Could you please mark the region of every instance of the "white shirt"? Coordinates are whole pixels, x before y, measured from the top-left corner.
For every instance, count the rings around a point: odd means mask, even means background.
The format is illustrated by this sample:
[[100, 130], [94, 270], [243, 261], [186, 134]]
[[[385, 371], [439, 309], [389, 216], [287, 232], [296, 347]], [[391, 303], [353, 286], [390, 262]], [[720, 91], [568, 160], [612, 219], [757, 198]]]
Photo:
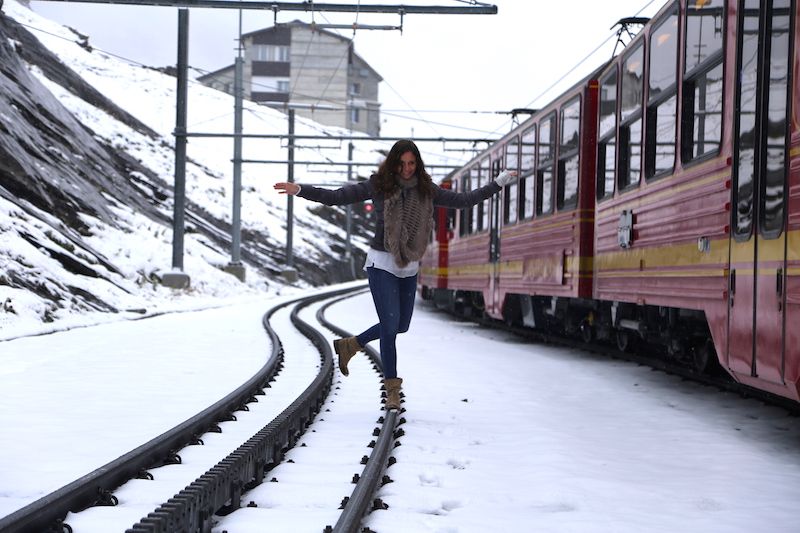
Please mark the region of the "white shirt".
[[365, 272], [368, 267], [372, 267], [389, 272], [399, 278], [411, 277], [417, 274], [419, 270], [419, 261], [413, 261], [404, 267], [399, 267], [391, 253], [370, 248], [367, 254], [364, 268]]

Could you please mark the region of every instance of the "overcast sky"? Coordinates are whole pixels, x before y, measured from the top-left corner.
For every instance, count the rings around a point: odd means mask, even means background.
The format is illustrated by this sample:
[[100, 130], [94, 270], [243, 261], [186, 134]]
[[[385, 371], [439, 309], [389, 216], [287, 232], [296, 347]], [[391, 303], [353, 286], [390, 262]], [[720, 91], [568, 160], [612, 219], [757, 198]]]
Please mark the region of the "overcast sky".
[[[493, 3], [498, 6], [498, 15], [405, 15], [402, 32], [359, 30], [355, 36], [355, 50], [385, 79], [380, 88], [383, 113], [382, 135], [473, 137], [497, 136], [508, 131], [511, 119], [506, 115], [470, 111], [505, 111], [521, 107], [540, 107], [610, 57], [614, 47], [612, 26], [622, 17], [655, 15], [667, 0], [616, 0], [612, 2], [577, 0], [556, 2], [500, 1]], [[155, 67], [176, 64], [177, 8], [87, 4], [68, 1], [32, 1], [34, 11], [88, 35], [92, 46]], [[234, 63], [239, 25], [239, 11], [222, 9], [190, 9], [190, 66], [210, 72]], [[305, 22], [353, 24], [356, 14], [314, 13], [286, 11], [277, 13], [278, 23], [298, 19]], [[245, 33], [274, 25], [273, 12], [243, 11], [242, 28]], [[400, 25], [399, 15], [359, 15], [359, 24]], [[408, 5], [468, 6], [463, 2], [449, 0], [419, 0]], [[547, 90], [603, 43], [602, 47], [555, 88]], [[362, 4], [397, 5], [401, 3], [372, 0]], [[340, 31], [342, 35], [353, 38], [352, 30]], [[354, 0], [341, 0], [337, 3], [356, 4]], [[399, 114], [414, 119], [401, 121]]]

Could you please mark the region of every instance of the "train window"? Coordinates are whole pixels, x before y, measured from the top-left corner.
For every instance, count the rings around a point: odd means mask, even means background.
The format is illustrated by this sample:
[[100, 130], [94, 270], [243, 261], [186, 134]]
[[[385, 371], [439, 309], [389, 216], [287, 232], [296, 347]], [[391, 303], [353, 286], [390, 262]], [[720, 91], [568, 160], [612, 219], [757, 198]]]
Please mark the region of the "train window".
[[520, 165], [520, 178], [518, 182], [519, 192], [519, 219], [522, 220], [532, 218], [534, 213], [534, 205], [535, 197], [534, 192], [535, 178], [534, 174], [535, 168], [535, 155], [537, 131], [535, 125], [523, 132], [520, 151], [521, 152]]
[[[469, 208], [459, 209], [459, 235], [463, 237], [471, 233], [471, 211]], [[465, 172], [458, 180], [456, 184], [456, 190], [460, 192], [465, 192], [470, 190], [469, 185], [469, 173]]]
[[[503, 220], [505, 225], [513, 224], [517, 222], [518, 200], [518, 184], [514, 183], [505, 187], [503, 202]], [[519, 171], [519, 137], [517, 136], [509, 141], [505, 148], [505, 169], [511, 171]]]
[[644, 53], [643, 46], [640, 45], [628, 55], [623, 64], [620, 100], [620, 106], [621, 122], [619, 136], [620, 162], [618, 178], [618, 187], [620, 191], [638, 184], [641, 176], [642, 134], [642, 101]]
[[[470, 224], [470, 233], [475, 233], [480, 232], [478, 214], [478, 206], [475, 205], [469, 208], [470, 214], [469, 218]], [[480, 174], [478, 166], [474, 166], [469, 169], [468, 173], [472, 190], [481, 186]]]
[[723, 71], [723, 53], [722, 46], [724, 19], [724, 0], [708, 0], [688, 10], [686, 14], [685, 61], [683, 89], [681, 144], [681, 159], [685, 162], [718, 153], [722, 139]]
[[734, 144], [737, 153], [735, 169], [737, 185], [734, 194], [736, 201], [733, 230], [736, 239], [740, 241], [749, 239], [752, 233], [754, 206], [755, 158], [757, 139], [756, 128], [759, 49], [759, 22], [758, 1], [750, 0], [745, 2], [743, 13], [740, 18], [742, 40], [739, 51], [739, 64], [740, 78], [737, 87], [738, 98], [737, 113], [738, 127], [737, 140]]
[[689, 73], [699, 68], [703, 68], [706, 62], [716, 63], [716, 56], [722, 54], [723, 40], [724, 0], [704, 0], [695, 2], [686, 11], [685, 64], [684, 72]]
[[766, 120], [769, 126], [766, 130], [765, 154], [764, 195], [760, 202], [761, 210], [760, 222], [762, 234], [768, 237], [777, 237], [783, 230], [786, 170], [786, 141], [789, 130], [787, 119], [787, 94], [791, 64], [789, 60], [791, 19], [790, 14], [791, 1], [787, 0], [773, 0], [769, 29], [771, 33], [769, 43], [769, 62], [767, 74], [768, 86], [766, 90], [767, 96]]
[[[488, 224], [486, 219], [488, 211], [489, 200], [487, 199], [477, 205], [477, 214], [478, 218], [477, 227], [477, 231], [482, 231], [487, 228]], [[479, 167], [481, 183], [483, 185], [487, 184], [491, 178], [490, 175], [490, 160], [488, 156], [480, 162], [480, 167]]]
[[536, 213], [541, 214], [551, 213], [553, 209], [553, 183], [555, 168], [555, 152], [556, 116], [554, 111], [540, 123], [540, 135], [537, 154]]
[[753, 221], [758, 220], [759, 233], [766, 238], [776, 238], [783, 232], [785, 215], [787, 138], [791, 133], [787, 118], [787, 98], [790, 94], [789, 78], [791, 71], [790, 53], [791, 7], [790, 0], [744, 0], [740, 13], [740, 30], [742, 41], [739, 51], [740, 80], [737, 86], [737, 119], [735, 151], [735, 177], [734, 198], [736, 209], [734, 216], [734, 236], [739, 241], [747, 240], [753, 234]]
[[558, 173], [558, 209], [568, 209], [576, 206], [578, 198], [579, 168], [579, 142], [581, 107], [580, 95], [564, 105], [561, 111], [561, 120]]
[[678, 27], [679, 16], [676, 4], [672, 12], [667, 15], [650, 35], [648, 85], [649, 89], [645, 138], [645, 177], [664, 176], [673, 170], [675, 163], [676, 147], [677, 85]]
[[722, 141], [723, 71], [722, 61], [709, 71], [698, 73], [693, 77], [684, 80], [684, 87], [682, 143], [682, 160], [687, 161], [718, 152]]
[[609, 197], [614, 193], [614, 183], [616, 168], [616, 127], [617, 105], [617, 70], [615, 69], [600, 81], [600, 99], [598, 140], [597, 182], [596, 191], [598, 200]]

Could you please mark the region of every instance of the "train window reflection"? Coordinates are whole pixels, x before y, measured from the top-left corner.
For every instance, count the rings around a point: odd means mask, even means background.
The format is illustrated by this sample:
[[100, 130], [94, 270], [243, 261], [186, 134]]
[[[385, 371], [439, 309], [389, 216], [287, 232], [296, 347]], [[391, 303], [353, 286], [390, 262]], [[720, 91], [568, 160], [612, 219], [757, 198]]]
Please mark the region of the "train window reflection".
[[[477, 231], [482, 231], [487, 228], [486, 217], [487, 217], [489, 200], [487, 199], [477, 205], [477, 215], [478, 219], [477, 224]], [[481, 161], [479, 169], [479, 178], [481, 185], [485, 185], [490, 178], [490, 161], [488, 156]]]
[[620, 147], [621, 151], [619, 175], [619, 189], [622, 190], [638, 184], [641, 176], [642, 142], [642, 119], [640, 118], [623, 126], [620, 130]]
[[683, 137], [682, 142], [683, 160], [687, 161], [708, 154], [718, 152], [722, 139], [723, 73], [723, 66], [721, 62], [708, 71], [701, 72], [694, 77], [685, 79], [683, 111]]
[[644, 50], [640, 44], [625, 60], [623, 64], [620, 97], [620, 107], [621, 121], [619, 136], [620, 164], [619, 173], [617, 177], [619, 181], [618, 186], [620, 190], [636, 185], [640, 182], [642, 157], [642, 102]]
[[[517, 220], [517, 198], [518, 184], [514, 183], [505, 187], [503, 203], [503, 220], [506, 225], [515, 223]], [[505, 170], [515, 171], [519, 171], [519, 137], [517, 136], [510, 140], [506, 145]]]
[[600, 83], [600, 93], [599, 128], [598, 135], [601, 137], [614, 133], [616, 126], [617, 89], [616, 70]]
[[535, 176], [533, 175], [535, 170], [535, 151], [536, 147], [537, 131], [535, 125], [522, 133], [520, 167], [520, 178], [518, 182], [519, 192], [519, 219], [522, 220], [532, 218], [534, 213], [533, 209], [535, 198], [534, 194]]
[[[469, 218], [470, 226], [470, 233], [480, 232], [478, 210], [478, 205], [470, 207], [470, 214]], [[470, 178], [470, 183], [473, 189], [481, 186], [481, 182], [479, 169], [476, 165], [469, 169], [468, 173]]]
[[690, 73], [715, 55], [722, 54], [724, 17], [724, 0], [705, 0], [694, 2], [690, 2], [686, 12], [685, 63], [685, 72]]
[[650, 177], [669, 172], [674, 168], [676, 151], [675, 147], [676, 131], [677, 96], [673, 95], [661, 104], [648, 109], [647, 127], [646, 168], [646, 175]]
[[790, 23], [789, 10], [790, 2], [786, 0], [774, 0], [770, 28], [768, 79], [767, 138], [765, 153], [765, 179], [761, 227], [762, 233], [766, 236], [777, 236], [783, 229], [786, 168], [786, 140], [788, 129], [787, 118], [787, 95], [789, 71], [789, 52], [790, 44], [789, 37]]
[[537, 156], [537, 182], [536, 187], [537, 191], [536, 206], [536, 210], [537, 214], [544, 214], [551, 213], [553, 209], [553, 183], [555, 168], [554, 153], [555, 155], [555, 126], [556, 118], [555, 113], [551, 113], [540, 125], [540, 135]]
[[734, 217], [734, 233], [737, 240], [745, 240], [751, 236], [752, 230], [754, 207], [755, 158], [756, 136], [756, 115], [758, 80], [759, 24], [758, 1], [750, 1], [754, 6], [746, 6], [742, 13], [740, 25], [742, 37], [739, 61], [738, 106], [738, 141], [735, 146], [738, 150], [736, 161], [736, 186], [735, 190], [736, 206]]
[[616, 123], [617, 101], [617, 69], [601, 80], [600, 89], [598, 146], [597, 179], [596, 193], [598, 200], [612, 195], [614, 191], [614, 183], [616, 168]]
[[649, 92], [648, 101], [654, 101], [662, 92], [670, 90], [676, 82], [677, 60], [678, 43], [677, 39], [678, 31], [678, 16], [676, 7], [674, 12], [665, 19], [650, 36], [650, 64], [648, 78]]
[[678, 47], [677, 34], [678, 20], [677, 5], [674, 10], [661, 21], [650, 37], [650, 67], [648, 75], [649, 90], [645, 140], [645, 174], [648, 178], [666, 175], [674, 169], [676, 148], [677, 114], [677, 55]]
[[561, 112], [561, 139], [560, 150], [562, 153], [578, 149], [579, 144], [580, 112], [580, 99], [576, 98], [565, 105]]
[[622, 75], [621, 100], [621, 120], [625, 121], [630, 117], [640, 112], [642, 104], [643, 76], [643, 70], [644, 56], [643, 47], [639, 46], [625, 61]]
[[[465, 208], [460, 210], [460, 215], [459, 234], [462, 236], [466, 236], [472, 232], [472, 213], [470, 208]], [[457, 190], [460, 192], [466, 192], [471, 190], [470, 183], [470, 176], [468, 171], [461, 176], [457, 185]]]
[[561, 139], [559, 152], [558, 195], [558, 208], [563, 209], [577, 206], [578, 190], [579, 150], [579, 136], [581, 105], [580, 97], [577, 97], [563, 106], [561, 113]]

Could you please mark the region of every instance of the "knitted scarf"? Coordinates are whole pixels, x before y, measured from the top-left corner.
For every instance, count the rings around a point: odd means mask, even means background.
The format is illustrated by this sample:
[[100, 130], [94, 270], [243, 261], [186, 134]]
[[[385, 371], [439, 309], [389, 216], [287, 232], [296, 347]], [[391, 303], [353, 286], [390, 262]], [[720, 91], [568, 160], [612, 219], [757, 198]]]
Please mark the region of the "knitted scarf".
[[417, 186], [417, 177], [406, 180], [397, 179], [400, 186], [394, 193], [387, 195], [384, 201], [384, 246], [393, 256], [396, 262], [401, 268], [407, 266], [410, 262], [419, 260], [424, 254], [433, 225], [433, 203], [432, 198], [421, 198]]

